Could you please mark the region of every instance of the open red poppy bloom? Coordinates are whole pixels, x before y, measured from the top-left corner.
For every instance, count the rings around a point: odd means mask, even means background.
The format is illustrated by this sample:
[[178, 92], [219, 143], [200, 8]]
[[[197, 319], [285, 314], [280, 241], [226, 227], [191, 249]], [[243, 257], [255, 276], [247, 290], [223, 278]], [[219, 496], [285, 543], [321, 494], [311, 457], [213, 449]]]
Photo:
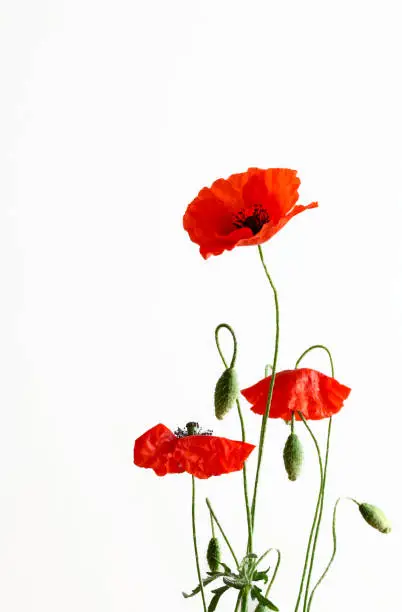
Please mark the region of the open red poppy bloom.
[[[169, 473], [178, 473], [187, 472], [201, 479], [241, 470], [245, 461], [255, 446], [246, 442], [235, 441], [205, 433], [198, 433], [192, 435], [182, 432], [182, 435], [176, 435], [161, 423], [146, 432], [135, 441], [134, 450], [134, 462], [138, 467], [152, 468], [158, 476], [163, 476]], [[198, 425], [189, 423], [186, 427], [190, 425]]]
[[184, 228], [189, 234], [191, 240], [200, 246], [200, 253], [206, 259], [211, 255], [219, 255], [225, 250], [231, 250], [236, 246], [258, 245], [267, 241], [283, 227], [292, 217], [309, 208], [314, 208], [318, 206], [316, 201], [307, 206], [295, 205], [298, 199], [298, 189], [300, 182], [296, 171], [284, 168], [275, 168], [264, 170], [251, 167], [247, 172], [232, 175], [227, 179], [217, 179], [210, 188], [203, 188], [198, 195], [188, 206], [183, 221]]
[[[281, 371], [276, 374], [269, 418], [280, 418], [289, 421], [294, 413], [296, 419], [302, 420], [298, 413], [302, 413], [305, 419], [317, 420], [330, 417], [340, 411], [344, 401], [349, 395], [351, 389], [341, 384], [336, 380], [312, 369], [300, 368], [301, 369]], [[271, 375], [251, 387], [241, 391], [242, 395], [252, 404], [251, 410], [258, 414], [264, 415], [271, 379]]]

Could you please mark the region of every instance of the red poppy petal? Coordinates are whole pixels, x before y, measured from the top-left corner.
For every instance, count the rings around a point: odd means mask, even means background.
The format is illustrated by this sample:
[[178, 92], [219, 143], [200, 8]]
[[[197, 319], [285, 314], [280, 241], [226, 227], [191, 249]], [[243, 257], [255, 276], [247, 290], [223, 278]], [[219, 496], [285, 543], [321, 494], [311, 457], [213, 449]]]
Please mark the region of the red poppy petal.
[[182, 473], [184, 470], [173, 457], [177, 440], [176, 436], [167, 427], [162, 424], [158, 424], [146, 432], [135, 441], [134, 448], [134, 462], [138, 467], [150, 468], [154, 470], [157, 475], [162, 476], [168, 473]]
[[297, 176], [297, 171], [285, 168], [272, 168], [265, 171], [265, 181], [268, 192], [274, 196], [279, 210], [277, 216], [278, 218], [287, 214], [294, 206], [298, 199], [298, 189], [300, 185], [300, 180]]
[[255, 447], [250, 444], [214, 436], [188, 436], [178, 440], [174, 457], [183, 466], [185, 471], [199, 478], [204, 479], [215, 476], [240, 470], [243, 466], [246, 459]]
[[[199, 245], [201, 255], [206, 259], [212, 255], [218, 255], [237, 246], [255, 245], [264, 243], [280, 230], [292, 217], [309, 208], [317, 207], [317, 203], [313, 203], [308, 206], [294, 206], [298, 198], [298, 189], [300, 182], [296, 171], [284, 168], [277, 168], [265, 170], [250, 167], [247, 172], [232, 175], [227, 179], [217, 179], [211, 187], [202, 189], [197, 196], [188, 206], [183, 219], [183, 225], [191, 240]], [[255, 207], [266, 209], [270, 220], [257, 234], [253, 235], [252, 229], [248, 226], [241, 228], [235, 226], [236, 215], [247, 214], [247, 210]]]
[[[278, 372], [276, 376], [269, 418], [281, 418], [289, 421], [295, 412], [296, 419], [300, 420], [298, 412], [302, 413], [305, 418], [315, 420], [326, 418], [336, 414], [342, 407], [351, 390], [334, 379], [314, 370], [306, 368]], [[270, 385], [271, 377], [267, 377], [251, 387], [242, 391], [243, 396], [252, 404], [251, 410], [259, 414], [264, 414]]]

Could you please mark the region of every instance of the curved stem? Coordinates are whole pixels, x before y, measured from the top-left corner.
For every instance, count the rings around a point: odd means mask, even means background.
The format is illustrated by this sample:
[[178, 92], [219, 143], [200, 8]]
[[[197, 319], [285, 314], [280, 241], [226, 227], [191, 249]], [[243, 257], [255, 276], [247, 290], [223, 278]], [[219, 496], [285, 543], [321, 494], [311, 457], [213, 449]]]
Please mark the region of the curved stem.
[[[232, 327], [226, 323], [222, 323], [216, 327], [215, 332], [215, 340], [218, 351], [223, 363], [226, 368], [233, 368], [235, 364], [237, 357], [237, 339], [234, 331]], [[224, 328], [227, 329], [231, 333], [234, 345], [233, 348], [233, 353], [231, 361], [230, 366], [228, 366], [220, 346], [219, 337], [219, 331]]]
[[279, 304], [277, 291], [274, 285], [265, 263], [262, 249], [260, 245], [258, 245], [258, 250], [261, 262], [265, 273], [273, 292], [275, 305], [276, 325], [275, 342], [273, 359], [270, 385], [267, 399], [266, 408], [263, 417], [261, 427], [259, 443], [257, 464], [254, 489], [251, 513], [252, 519], [252, 525], [254, 529], [255, 519], [256, 505], [258, 486], [265, 439], [267, 423], [269, 415], [272, 399], [276, 372], [279, 344]]
[[264, 557], [270, 553], [268, 552], [275, 551], [277, 554], [277, 561], [274, 572], [272, 578], [267, 586], [265, 597], [267, 598], [269, 594], [271, 588], [276, 578], [276, 576], [278, 572], [281, 561], [281, 554], [279, 549], [273, 548], [271, 548], [263, 554], [257, 562], [255, 567], [257, 567]]
[[[315, 559], [315, 555], [318, 539], [322, 518], [326, 483], [328, 463], [329, 453], [332, 422], [332, 416], [329, 420], [327, 437], [326, 450], [324, 469], [321, 475], [321, 485], [312, 529], [310, 536], [308, 550], [306, 557], [306, 562], [307, 562], [310, 550], [312, 534], [315, 531], [311, 554], [310, 563], [306, 585], [303, 611], [306, 612], [311, 578]], [[317, 344], [318, 345], [313, 345], [303, 352], [296, 362], [295, 367], [296, 369], [303, 358], [311, 351], [317, 349], [323, 350], [327, 353], [329, 358], [332, 378], [334, 377], [334, 364], [331, 352], [325, 345]], [[302, 584], [305, 574], [306, 564], [303, 573]], [[299, 603], [301, 593], [299, 591]]]
[[330, 444], [330, 440], [332, 424], [332, 416], [329, 420], [328, 429], [325, 461], [320, 494], [320, 504], [319, 511], [313, 545], [311, 555], [310, 566], [306, 586], [304, 606], [303, 610], [306, 612], [307, 610], [307, 605], [309, 590], [313, 568], [315, 559], [315, 555], [317, 544], [320, 528], [322, 518], [324, 501], [326, 481], [328, 462]]
[[329, 349], [324, 345], [313, 345], [303, 352], [296, 362], [295, 367], [296, 370], [301, 360], [311, 351], [315, 349], [321, 349], [327, 352], [327, 353], [329, 357], [331, 369], [331, 376], [334, 377], [334, 365], [332, 355]]
[[303, 415], [299, 411], [299, 414], [305, 425], [313, 441], [317, 451], [320, 471], [320, 483], [319, 492], [312, 525], [307, 546], [304, 565], [296, 604], [294, 612], [297, 612], [301, 600], [305, 578], [310, 557], [310, 552], [314, 534], [318, 518], [321, 501], [321, 495], [323, 479], [323, 470], [321, 454], [317, 440]]
[[237, 558], [231, 545], [222, 527], [213, 510], [210, 502], [208, 498], [206, 498], [206, 503], [210, 512], [224, 539], [229, 549], [236, 564], [236, 567], [239, 568], [239, 564]]
[[[246, 512], [248, 533], [248, 538], [247, 551], [251, 553], [253, 545], [253, 531], [248, 492], [247, 468], [245, 462], [242, 470], [243, 474], [243, 482], [244, 496]], [[237, 356], [237, 339], [234, 331], [232, 327], [225, 323], [218, 325], [215, 331], [215, 339], [218, 352], [226, 369], [228, 366], [220, 346], [219, 339], [219, 331], [223, 328], [227, 329], [232, 335], [234, 345], [233, 350], [233, 354], [230, 367], [234, 367]], [[243, 415], [242, 414], [241, 407], [239, 399], [237, 399], [236, 403], [241, 429], [242, 441], [246, 442], [246, 435]]]
[[[328, 572], [333, 562], [336, 555], [337, 549], [336, 523], [336, 514], [338, 505], [342, 498], [338, 498], [335, 504], [333, 514], [332, 528], [333, 542], [333, 552], [329, 562], [326, 568], [321, 576], [317, 582], [311, 593], [308, 603], [307, 611], [309, 611], [311, 607], [313, 598], [316, 590], [323, 580]], [[349, 498], [344, 499], [350, 499], [356, 503], [357, 503], [355, 499]]]
[[192, 474], [192, 524], [193, 536], [194, 548], [196, 564], [198, 579], [199, 581], [202, 600], [204, 612], [207, 612], [207, 608], [206, 603], [203, 583], [201, 573], [199, 561], [196, 532], [195, 502], [195, 479]]

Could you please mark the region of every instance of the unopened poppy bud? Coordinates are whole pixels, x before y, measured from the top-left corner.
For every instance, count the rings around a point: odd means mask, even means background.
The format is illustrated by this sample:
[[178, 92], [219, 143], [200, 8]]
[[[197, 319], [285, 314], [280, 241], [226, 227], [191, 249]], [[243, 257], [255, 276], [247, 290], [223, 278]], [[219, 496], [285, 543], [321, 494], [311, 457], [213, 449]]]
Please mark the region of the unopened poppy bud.
[[286, 471], [288, 475], [289, 480], [294, 481], [298, 478], [300, 474], [303, 461], [303, 449], [300, 441], [296, 434], [291, 433], [288, 438], [285, 445], [283, 453], [284, 463]]
[[221, 554], [219, 541], [216, 537], [212, 537], [209, 543], [207, 551], [207, 559], [208, 565], [211, 571], [214, 572], [218, 571], [221, 559]]
[[391, 530], [391, 525], [389, 521], [383, 512], [377, 507], [373, 505], [366, 503], [361, 503], [359, 506], [360, 513], [368, 524], [382, 533], [389, 533]]
[[223, 373], [216, 384], [214, 397], [215, 409], [215, 414], [218, 419], [222, 420], [230, 410], [237, 398], [239, 390], [236, 371], [232, 368], [228, 368]]

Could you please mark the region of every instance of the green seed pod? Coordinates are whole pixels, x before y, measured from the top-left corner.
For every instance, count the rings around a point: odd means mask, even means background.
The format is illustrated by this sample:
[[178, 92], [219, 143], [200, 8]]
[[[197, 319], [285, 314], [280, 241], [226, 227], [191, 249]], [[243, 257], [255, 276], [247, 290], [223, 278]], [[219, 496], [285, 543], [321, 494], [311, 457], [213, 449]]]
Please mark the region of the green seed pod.
[[285, 445], [283, 453], [284, 463], [286, 471], [288, 475], [289, 480], [294, 481], [298, 478], [300, 474], [303, 461], [303, 449], [300, 441], [296, 434], [291, 433], [288, 438]]
[[207, 559], [208, 565], [211, 571], [214, 572], [218, 571], [221, 558], [221, 553], [219, 541], [216, 537], [212, 537], [209, 543], [207, 551]]
[[216, 384], [214, 397], [215, 409], [215, 414], [218, 420], [223, 419], [228, 412], [229, 412], [237, 398], [239, 390], [236, 371], [232, 368], [228, 368], [223, 373]]
[[360, 513], [368, 524], [382, 533], [389, 533], [391, 530], [391, 525], [389, 521], [383, 512], [377, 507], [373, 505], [366, 503], [361, 503], [359, 506]]

